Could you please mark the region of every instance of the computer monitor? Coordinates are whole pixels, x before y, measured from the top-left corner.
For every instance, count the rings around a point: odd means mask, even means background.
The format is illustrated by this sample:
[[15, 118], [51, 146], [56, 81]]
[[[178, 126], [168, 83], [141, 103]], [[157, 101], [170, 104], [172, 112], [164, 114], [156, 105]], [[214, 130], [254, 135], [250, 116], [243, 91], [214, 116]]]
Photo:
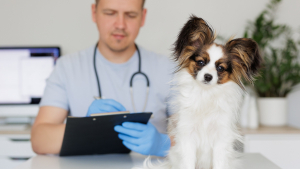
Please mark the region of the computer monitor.
[[60, 55], [60, 47], [0, 47], [0, 106], [11, 105], [9, 106], [18, 105], [35, 105], [39, 104], [45, 88], [46, 84], [46, 80], [51, 73], [54, 67], [56, 61]]

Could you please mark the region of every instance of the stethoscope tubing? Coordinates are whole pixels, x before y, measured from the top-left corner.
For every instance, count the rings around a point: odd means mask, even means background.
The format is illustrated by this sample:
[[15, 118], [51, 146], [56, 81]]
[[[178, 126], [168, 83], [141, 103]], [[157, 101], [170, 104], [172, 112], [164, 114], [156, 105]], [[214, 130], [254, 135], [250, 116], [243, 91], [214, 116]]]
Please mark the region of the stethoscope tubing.
[[[135, 44], [136, 49], [138, 53], [139, 62], [138, 67], [138, 71], [133, 74], [130, 79], [130, 83], [129, 85], [130, 89], [131, 99], [134, 111], [136, 112], [135, 103], [134, 105], [133, 90], [133, 80], [136, 75], [140, 74], [144, 76], [147, 82], [147, 87], [145, 103], [143, 109], [143, 113], [145, 109], [147, 104], [148, 100], [149, 93], [150, 83], [149, 79], [147, 75], [141, 71], [141, 56], [140, 51], [137, 45]], [[101, 87], [100, 86], [100, 81], [97, 70], [96, 65], [96, 51], [97, 53], [98, 41], [97, 43], [94, 50], [93, 62], [94, 70], [97, 82], [98, 92], [99, 96], [98, 97], [96, 96], [93, 98], [98, 99], [102, 99]]]
[[95, 75], [96, 77], [98, 90], [99, 96], [97, 96], [99, 97], [95, 96], [96, 99], [101, 99], [102, 95], [101, 91], [100, 82], [96, 66], [96, 53], [98, 45], [98, 41], [94, 49], [93, 63]]

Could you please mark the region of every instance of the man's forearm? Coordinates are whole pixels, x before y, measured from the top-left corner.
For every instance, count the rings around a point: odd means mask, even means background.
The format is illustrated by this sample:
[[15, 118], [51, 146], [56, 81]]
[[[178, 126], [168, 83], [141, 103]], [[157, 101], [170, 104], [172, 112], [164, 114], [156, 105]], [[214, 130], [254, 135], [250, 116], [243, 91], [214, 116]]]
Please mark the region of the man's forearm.
[[31, 134], [31, 140], [33, 151], [38, 154], [58, 154], [60, 151], [62, 144], [65, 128], [65, 124], [51, 124], [44, 123], [33, 126]]

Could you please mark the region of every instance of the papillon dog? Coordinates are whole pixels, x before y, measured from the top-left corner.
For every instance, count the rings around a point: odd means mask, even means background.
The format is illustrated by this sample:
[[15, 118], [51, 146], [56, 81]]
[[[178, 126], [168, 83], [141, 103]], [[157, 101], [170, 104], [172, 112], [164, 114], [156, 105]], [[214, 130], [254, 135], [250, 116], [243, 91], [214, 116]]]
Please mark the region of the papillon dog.
[[248, 82], [252, 83], [259, 70], [262, 60], [257, 43], [254, 40], [246, 38], [231, 39], [224, 45], [214, 43], [216, 37], [211, 27], [202, 19], [192, 15], [189, 20], [184, 26], [178, 36], [177, 40], [174, 44], [174, 58], [178, 64], [178, 69], [175, 74], [174, 80], [175, 84], [173, 90], [176, 93], [172, 100], [171, 105], [175, 113], [169, 120], [168, 133], [172, 141], [172, 145], [164, 162], [153, 166], [150, 161], [144, 163], [144, 168], [167, 169], [236, 169], [238, 166], [239, 153], [235, 150], [234, 145], [236, 140], [242, 141], [238, 126], [238, 113], [242, 102], [244, 90], [243, 79]]

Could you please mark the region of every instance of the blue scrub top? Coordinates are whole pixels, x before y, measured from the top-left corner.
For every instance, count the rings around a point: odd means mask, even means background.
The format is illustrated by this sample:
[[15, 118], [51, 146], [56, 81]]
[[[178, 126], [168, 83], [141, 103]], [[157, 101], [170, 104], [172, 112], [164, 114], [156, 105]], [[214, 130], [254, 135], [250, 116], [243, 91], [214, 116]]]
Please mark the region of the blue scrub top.
[[[92, 47], [74, 54], [64, 56], [58, 59], [54, 70], [47, 80], [47, 84], [41, 101], [40, 106], [50, 106], [59, 107], [69, 111], [71, 116], [84, 117], [87, 112], [89, 107], [94, 100], [94, 96], [98, 96], [98, 89], [93, 64], [94, 45]], [[141, 71], [145, 73], [148, 77], [150, 82], [150, 87], [148, 101], [145, 112], [153, 112], [154, 116], [150, 121], [161, 133], [165, 133], [167, 126], [167, 117], [172, 114], [168, 107], [168, 103], [172, 77], [175, 69], [175, 65], [168, 57], [162, 56], [139, 47], [141, 54]], [[108, 99], [113, 99], [119, 102], [130, 112], [134, 112], [131, 100], [129, 85], [131, 76], [138, 70], [138, 57], [137, 50], [134, 54], [127, 62], [120, 64], [113, 63], [109, 61], [97, 50], [96, 57], [96, 64], [100, 82], [102, 97]], [[147, 83], [145, 77], [141, 75], [136, 75], [133, 81], [133, 93], [135, 105], [137, 112], [141, 112], [145, 103]]]

